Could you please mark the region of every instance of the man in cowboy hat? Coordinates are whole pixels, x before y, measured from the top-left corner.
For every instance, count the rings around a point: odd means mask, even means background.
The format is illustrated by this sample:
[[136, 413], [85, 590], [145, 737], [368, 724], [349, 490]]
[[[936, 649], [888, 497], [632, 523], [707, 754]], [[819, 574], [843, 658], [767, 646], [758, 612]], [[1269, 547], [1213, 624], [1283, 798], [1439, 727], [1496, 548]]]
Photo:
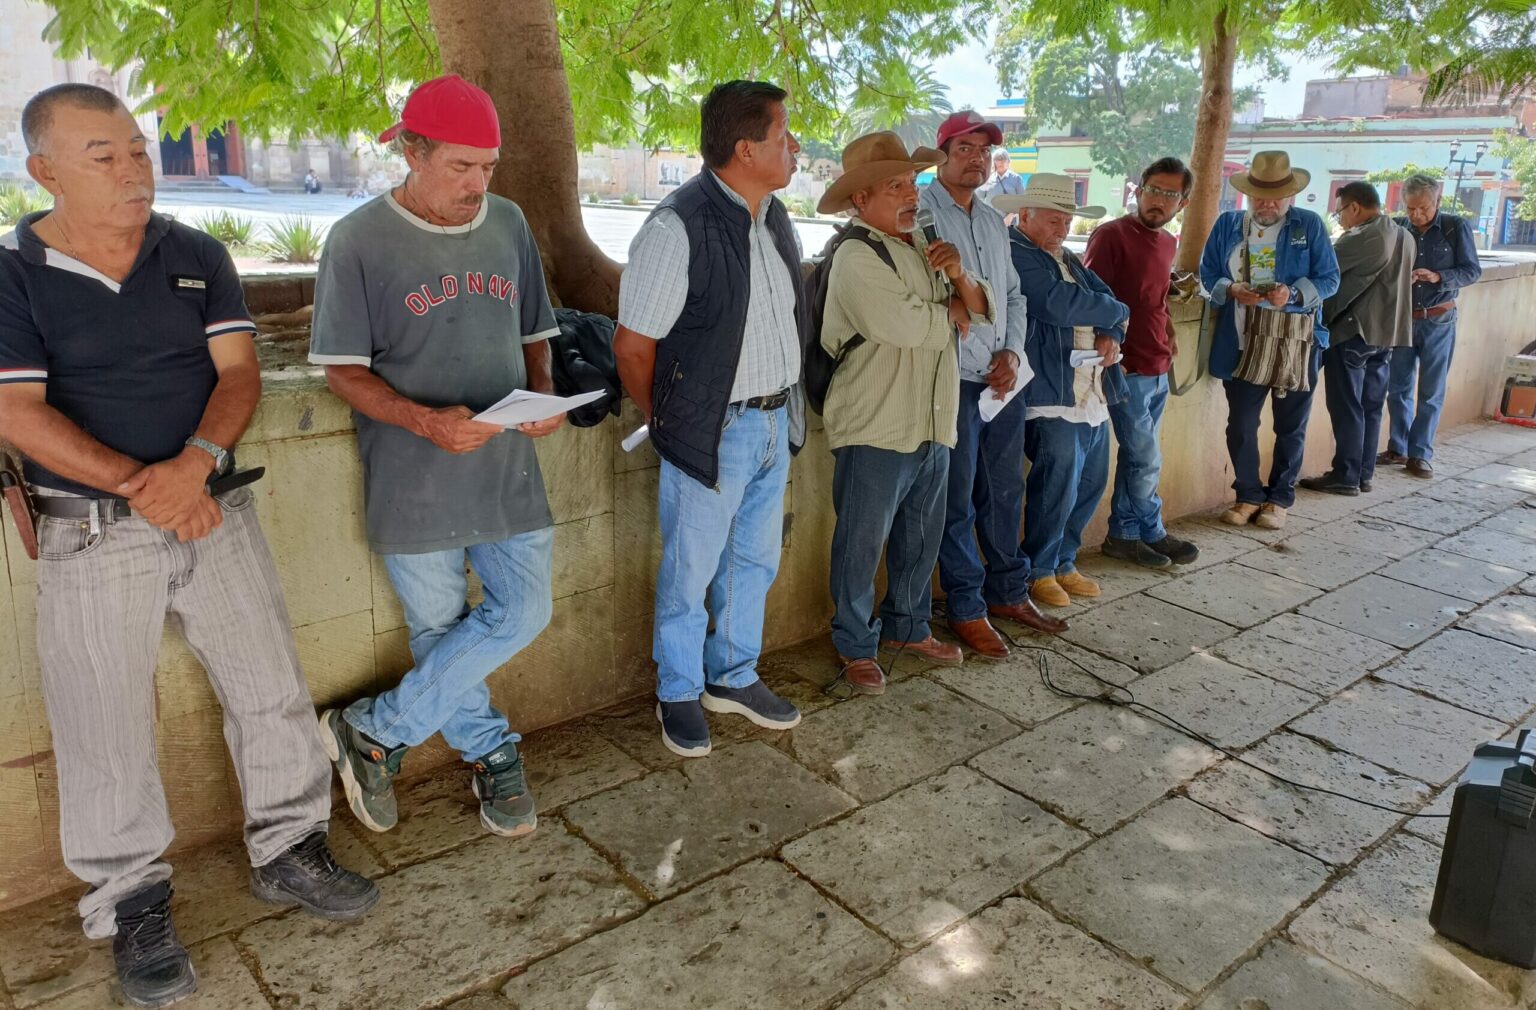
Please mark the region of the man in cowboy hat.
[[[996, 325], [989, 284], [967, 273], [957, 248], [945, 241], [927, 242], [917, 223], [919, 205], [916, 172], [946, 163], [943, 152], [920, 147], [910, 155], [895, 132], [878, 132], [855, 139], [842, 153], [843, 174], [828, 189], [817, 206], [821, 213], [853, 212], [853, 225], [868, 232], [869, 241], [847, 241], [838, 246], [829, 269], [821, 334], [823, 347], [836, 361], [849, 343], [828, 391], [823, 415], [829, 444], [836, 457], [833, 492], [837, 520], [832, 547], [830, 584], [835, 606], [832, 636], [849, 686], [862, 693], [879, 693], [885, 686], [877, 649], [914, 652], [936, 663], [960, 665], [962, 650], [930, 635], [931, 577], [942, 537], [949, 454], [956, 441], [959, 383], [956, 329], [964, 335], [972, 322]], [[874, 614], [874, 580], [883, 550], [887, 562], [888, 588], [878, 616]]]
[[1067, 607], [1073, 597], [1093, 598], [1101, 594], [1099, 585], [1076, 569], [1075, 560], [1085, 528], [1095, 512], [1107, 483], [1109, 405], [1125, 399], [1126, 383], [1119, 363], [1129, 310], [1099, 277], [1063, 246], [1073, 217], [1100, 218], [1105, 208], [1076, 204], [1073, 180], [1062, 175], [1039, 172], [1030, 178], [1022, 195], [998, 197], [993, 206], [1001, 213], [1020, 213], [1010, 250], [1029, 309], [1028, 360], [1033, 376], [1023, 394], [1027, 408], [1026, 452], [1030, 462], [1026, 497], [1024, 549], [1031, 565], [1031, 597], [1041, 605]]
[[[1292, 168], [1286, 151], [1262, 151], [1255, 154], [1250, 170], [1232, 175], [1231, 186], [1252, 199], [1251, 209], [1228, 211], [1219, 216], [1205, 244], [1200, 269], [1202, 284], [1219, 313], [1210, 358], [1210, 374], [1223, 380], [1229, 407], [1226, 440], [1234, 471], [1235, 503], [1220, 516], [1225, 523], [1281, 529], [1295, 497], [1295, 487], [1302, 461], [1306, 429], [1321, 353], [1328, 345], [1328, 332], [1322, 318], [1322, 304], [1339, 286], [1339, 267], [1322, 217], [1291, 205], [1293, 196], [1307, 187], [1309, 172]], [[1280, 390], [1236, 378], [1246, 312], [1282, 311], [1312, 316], [1313, 347], [1306, 363], [1307, 389]], [[1260, 479], [1258, 433], [1260, 414], [1266, 400], [1272, 400], [1275, 443], [1268, 483]]]
[[961, 376], [956, 445], [950, 454], [945, 526], [939, 555], [940, 583], [946, 594], [950, 627], [965, 645], [983, 658], [1002, 659], [1010, 653], [1007, 645], [988, 620], [990, 616], [1048, 633], [1066, 631], [1065, 621], [1042, 614], [1029, 598], [1029, 560], [1018, 543], [1024, 492], [1025, 403], [1010, 394], [1028, 383], [1031, 374], [1025, 364], [1026, 306], [1010, 256], [1008, 231], [1001, 214], [974, 196], [985, 177], [988, 150], [1001, 141], [1001, 129], [970, 110], [952, 114], [938, 129], [938, 147], [948, 158], [920, 197], [921, 206], [933, 214], [939, 236], [954, 243], [969, 274], [985, 278], [1000, 296], [994, 311], [997, 325], [975, 324], [959, 350]]

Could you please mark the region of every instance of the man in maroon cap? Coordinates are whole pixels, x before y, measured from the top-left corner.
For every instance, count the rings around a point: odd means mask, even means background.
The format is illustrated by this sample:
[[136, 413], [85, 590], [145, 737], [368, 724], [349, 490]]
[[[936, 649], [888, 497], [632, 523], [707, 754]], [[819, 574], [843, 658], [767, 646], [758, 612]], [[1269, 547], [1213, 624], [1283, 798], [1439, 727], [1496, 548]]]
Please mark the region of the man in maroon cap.
[[[486, 92], [450, 74], [421, 84], [408, 98], [400, 123], [380, 136], [406, 158], [410, 171], [403, 184], [351, 213], [331, 229], [318, 273], [310, 361], [324, 365], [329, 387], [354, 409], [364, 473], [367, 533], [402, 603], [415, 664], [392, 690], [322, 713], [322, 735], [354, 813], [368, 828], [385, 832], [397, 822], [392, 783], [405, 752], [439, 731], [474, 769], [472, 785], [486, 829], [507, 837], [535, 829], [535, 807], [507, 718], [493, 706], [486, 678], [538, 635], [551, 617], [552, 520], [532, 440], [559, 428], [563, 414], [510, 429], [472, 419], [516, 388], [553, 393], [549, 337], [557, 333], [537, 247], [519, 207], [486, 191], [499, 154], [500, 132], [495, 108]], [[484, 601], [472, 611], [467, 604], [466, 557], [484, 585]]]
[[1066, 631], [1067, 622], [1041, 613], [1029, 598], [1030, 563], [1020, 547], [1020, 515], [1024, 493], [1025, 403], [1016, 395], [1031, 377], [1026, 355], [1026, 302], [1010, 257], [1008, 233], [1003, 216], [977, 195], [988, 177], [988, 164], [994, 148], [1001, 151], [1002, 130], [971, 110], [954, 113], [940, 125], [937, 141], [948, 158], [921, 195], [920, 206], [932, 214], [939, 236], [958, 247], [965, 271], [988, 282], [997, 294], [995, 324], [973, 323], [968, 338], [960, 343], [960, 390], [956, 445], [950, 454], [944, 531], [939, 554], [940, 583], [946, 593], [950, 628], [979, 658], [1003, 659], [1010, 650], [988, 617], [1050, 634]]

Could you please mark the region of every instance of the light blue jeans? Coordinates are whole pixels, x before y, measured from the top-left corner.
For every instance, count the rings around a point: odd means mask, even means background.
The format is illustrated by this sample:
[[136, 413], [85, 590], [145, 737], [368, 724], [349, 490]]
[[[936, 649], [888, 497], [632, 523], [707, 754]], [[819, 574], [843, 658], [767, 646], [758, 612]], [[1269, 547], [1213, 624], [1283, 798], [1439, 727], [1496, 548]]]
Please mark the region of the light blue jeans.
[[1126, 373], [1129, 397], [1108, 407], [1118, 444], [1118, 462], [1111, 501], [1109, 533], [1113, 538], [1157, 543], [1166, 536], [1162, 515], [1162, 503], [1158, 493], [1161, 464], [1159, 433], [1169, 391], [1168, 375], [1148, 376]]
[[[343, 713], [348, 723], [385, 746], [418, 745], [437, 732], [470, 763], [507, 742], [519, 741], [504, 715], [493, 707], [486, 677], [533, 641], [551, 618], [553, 528], [544, 528], [500, 541], [429, 553], [384, 555], [382, 559], [405, 613], [415, 665], [393, 690], [355, 702]], [[468, 610], [465, 553], [484, 587], [484, 602]]]
[[1108, 423], [1092, 425], [1055, 418], [1032, 418], [1026, 424], [1026, 449], [1031, 465], [1026, 484], [1025, 531], [1023, 547], [1031, 562], [1031, 579], [1040, 579], [1052, 574], [1065, 575], [1076, 570], [1075, 560], [1085, 529], [1095, 513], [1108, 479]]
[[1432, 460], [1434, 453], [1434, 440], [1444, 399], [1446, 384], [1453, 353], [1458, 312], [1453, 310], [1439, 317], [1412, 321], [1413, 337], [1411, 346], [1393, 348], [1387, 402], [1390, 415], [1390, 433], [1388, 447], [1391, 451], [1413, 458]]
[[782, 547], [783, 502], [789, 468], [788, 415], [786, 408], [768, 411], [734, 405], [728, 407], [720, 442], [718, 486], [708, 487], [662, 460], [658, 500], [662, 553], [657, 579], [653, 657], [658, 665], [658, 700], [671, 703], [700, 698], [705, 684], [742, 689], [758, 680], [756, 668], [761, 649], [766, 596], [776, 576]]

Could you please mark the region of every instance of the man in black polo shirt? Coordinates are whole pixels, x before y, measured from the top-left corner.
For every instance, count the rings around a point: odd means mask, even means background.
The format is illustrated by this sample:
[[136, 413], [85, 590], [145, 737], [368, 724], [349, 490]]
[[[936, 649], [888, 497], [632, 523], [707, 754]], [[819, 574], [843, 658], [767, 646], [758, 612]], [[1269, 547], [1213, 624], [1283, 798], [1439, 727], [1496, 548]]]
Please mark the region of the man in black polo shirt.
[[210, 675], [224, 708], [225, 732], [242, 788], [254, 896], [332, 919], [358, 918], [378, 901], [377, 886], [337, 865], [326, 845], [330, 779], [273, 564], [258, 525], [249, 487], [212, 498], [205, 482], [224, 472], [260, 397], [260, 376], [242, 291], [229, 256], [214, 239], [152, 213], [153, 180], [144, 137], [129, 112], [107, 90], [68, 83], [40, 92], [23, 110], [29, 173], [55, 197], [53, 211], [29, 216], [0, 241], [0, 435], [21, 450], [38, 513], [37, 645], [59, 776], [61, 845], [67, 866], [92, 887], [78, 903], [88, 937], [111, 937], [123, 992], [134, 1006], [162, 1007], [195, 991], [197, 980], [170, 920], [170, 867], [160, 858], [173, 833], [157, 768], [154, 729], [154, 671], [165, 614], [173, 613]]

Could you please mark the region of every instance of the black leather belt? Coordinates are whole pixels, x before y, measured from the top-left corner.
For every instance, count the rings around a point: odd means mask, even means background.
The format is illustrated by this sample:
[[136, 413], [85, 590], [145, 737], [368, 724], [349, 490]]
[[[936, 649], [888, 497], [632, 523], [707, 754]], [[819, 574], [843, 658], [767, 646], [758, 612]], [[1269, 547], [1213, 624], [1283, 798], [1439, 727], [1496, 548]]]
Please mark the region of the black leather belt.
[[[41, 516], [65, 519], [88, 519], [94, 514], [99, 514], [104, 518], [123, 519], [133, 515], [127, 499], [114, 497], [106, 498], [58, 497], [33, 493], [32, 499], [36, 512]], [[218, 478], [208, 483], [208, 493], [215, 497], [252, 483], [264, 475], [264, 467], [255, 467]], [[97, 507], [103, 508], [103, 512], [97, 513]]]
[[735, 405], [739, 405], [750, 409], [773, 410], [779, 409], [787, 404], [790, 393], [789, 389], [784, 389], [772, 394], [750, 398], [743, 401], [737, 401]]

